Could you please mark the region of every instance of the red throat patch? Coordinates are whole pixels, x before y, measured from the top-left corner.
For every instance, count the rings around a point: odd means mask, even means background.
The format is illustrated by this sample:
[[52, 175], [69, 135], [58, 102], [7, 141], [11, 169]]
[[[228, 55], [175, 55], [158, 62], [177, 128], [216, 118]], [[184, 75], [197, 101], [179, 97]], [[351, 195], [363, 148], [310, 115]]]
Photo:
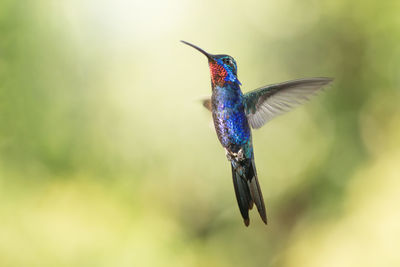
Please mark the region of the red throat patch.
[[216, 62], [215, 61], [211, 61], [209, 64], [210, 71], [212, 83], [215, 86], [223, 86], [225, 82], [225, 79], [227, 75], [227, 72], [224, 67], [220, 65]]

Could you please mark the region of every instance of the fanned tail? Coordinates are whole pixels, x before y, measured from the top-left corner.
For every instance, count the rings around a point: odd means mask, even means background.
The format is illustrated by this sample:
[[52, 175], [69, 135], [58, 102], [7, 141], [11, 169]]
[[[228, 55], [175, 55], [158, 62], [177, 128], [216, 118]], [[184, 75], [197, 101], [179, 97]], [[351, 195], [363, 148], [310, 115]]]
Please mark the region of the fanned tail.
[[267, 218], [266, 213], [265, 206], [262, 194], [259, 184], [255, 167], [254, 160], [250, 159], [246, 159], [241, 161], [231, 161], [233, 183], [238, 204], [245, 225], [248, 226], [250, 222], [248, 212], [253, 206], [254, 202], [260, 215], [265, 224], [267, 224]]

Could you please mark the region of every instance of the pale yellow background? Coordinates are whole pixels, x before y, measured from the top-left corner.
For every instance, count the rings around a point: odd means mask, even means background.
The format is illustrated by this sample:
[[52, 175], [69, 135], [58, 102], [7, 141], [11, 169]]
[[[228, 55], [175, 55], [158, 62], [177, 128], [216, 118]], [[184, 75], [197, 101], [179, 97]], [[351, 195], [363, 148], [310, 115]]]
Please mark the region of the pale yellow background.
[[[0, 266], [285, 266], [289, 267], [362, 266], [400, 266], [400, 171], [400, 15], [400, 1], [315, 1], [181, 1], [75, 0], [21, 1], [3, 0], [0, 4]], [[231, 54], [237, 60], [239, 77], [245, 92], [266, 84], [304, 77], [327, 76], [336, 78], [334, 85], [305, 106], [272, 121], [262, 129], [253, 132], [257, 168], [266, 203], [269, 225], [264, 226], [254, 210], [251, 214], [250, 228], [244, 228], [235, 200], [229, 165], [210, 125], [210, 113], [201, 106], [199, 99], [210, 94], [210, 81], [206, 58], [180, 42], [182, 38], [211, 52]]]

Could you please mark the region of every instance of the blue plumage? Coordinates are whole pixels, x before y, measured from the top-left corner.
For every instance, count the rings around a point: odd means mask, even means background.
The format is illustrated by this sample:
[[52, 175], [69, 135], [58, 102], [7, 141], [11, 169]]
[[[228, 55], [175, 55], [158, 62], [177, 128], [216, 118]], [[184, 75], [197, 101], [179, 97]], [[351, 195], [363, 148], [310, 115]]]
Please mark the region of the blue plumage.
[[234, 64], [232, 66], [226, 65], [224, 64], [223, 60], [224, 58], [228, 58], [230, 56], [226, 56], [222, 58], [215, 61], [217, 62], [219, 66], [222, 66], [225, 70], [227, 74], [224, 80], [228, 82], [237, 83], [235, 84], [241, 85], [241, 82], [240, 82], [235, 74], [237, 70], [237, 66], [235, 61], [231, 62]]
[[182, 41], [184, 43], [198, 50], [208, 58], [211, 75], [212, 95], [211, 100], [207, 99], [202, 104], [212, 112], [215, 127], [219, 141], [225, 149], [227, 157], [231, 164], [233, 182], [238, 205], [246, 226], [250, 225], [248, 212], [255, 204], [262, 220], [267, 224], [267, 219], [264, 202], [255, 167], [251, 133], [250, 127], [259, 128], [274, 117], [287, 111], [306, 100], [322, 88], [332, 82], [333, 79], [324, 77], [303, 79], [265, 86], [244, 95], [239, 88], [241, 84], [237, 77], [237, 66], [235, 60], [227, 55], [213, 55], [192, 44]]
[[212, 55], [207, 53], [203, 50], [191, 44], [183, 42], [195, 48], [208, 57], [211, 74], [212, 93], [211, 102], [211, 108], [215, 127], [219, 141], [225, 149], [227, 157], [231, 164], [233, 182], [236, 196], [240, 211], [246, 226], [249, 226], [249, 216], [248, 212], [255, 204], [263, 221], [267, 223], [265, 207], [255, 168], [250, 126], [245, 111], [245, 99], [240, 88], [241, 84], [237, 77], [237, 66], [235, 60], [231, 57], [227, 55]]
[[214, 123], [217, 133], [217, 135], [221, 143], [225, 148], [229, 148], [235, 152], [243, 145], [251, 142], [251, 132], [244, 110], [243, 99], [243, 95], [238, 84], [232, 83], [222, 87], [216, 86], [212, 98], [212, 108]]

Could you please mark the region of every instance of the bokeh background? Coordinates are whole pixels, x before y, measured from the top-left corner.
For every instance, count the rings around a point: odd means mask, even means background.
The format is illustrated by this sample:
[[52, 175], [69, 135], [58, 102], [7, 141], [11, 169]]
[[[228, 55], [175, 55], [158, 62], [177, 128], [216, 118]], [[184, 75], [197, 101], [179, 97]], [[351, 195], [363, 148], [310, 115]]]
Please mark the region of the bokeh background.
[[[400, 1], [347, 0], [325, 1], [309, 0], [253, 1], [71, 0], [26, 1], [2, 0], [0, 4], [0, 266], [338, 266], [400, 266], [400, 212], [400, 90]], [[235, 200], [229, 165], [210, 125], [211, 115], [198, 101], [211, 93], [207, 60], [200, 53], [180, 43], [181, 39], [194, 43], [212, 53], [228, 53], [238, 61], [239, 75], [245, 92], [266, 84], [304, 77], [325, 76], [336, 78], [333, 86], [304, 106], [274, 120], [253, 134], [257, 168], [267, 207], [269, 226], [263, 225], [256, 212], [252, 211], [250, 228], [243, 225]]]

